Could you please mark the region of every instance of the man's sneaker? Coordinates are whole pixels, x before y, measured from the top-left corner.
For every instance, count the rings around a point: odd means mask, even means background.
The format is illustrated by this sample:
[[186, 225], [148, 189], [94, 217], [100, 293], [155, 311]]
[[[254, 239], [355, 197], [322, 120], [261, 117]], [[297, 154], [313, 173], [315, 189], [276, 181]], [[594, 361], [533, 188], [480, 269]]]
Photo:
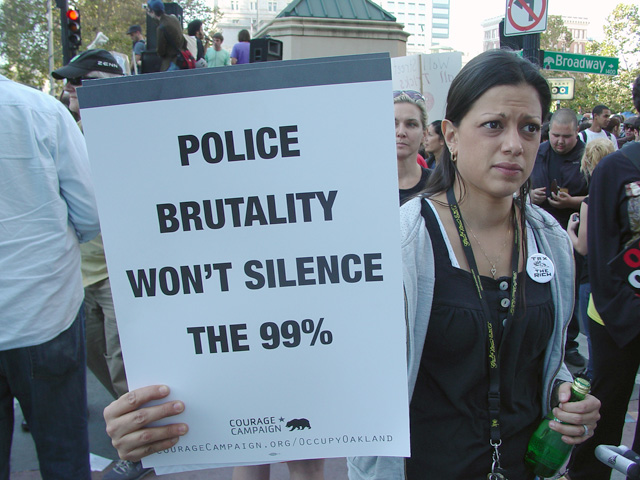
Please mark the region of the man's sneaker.
[[142, 478], [152, 470], [152, 468], [143, 468], [141, 462], [134, 462], [123, 460], [118, 460], [116, 464], [111, 471], [108, 472], [103, 478], [103, 480], [136, 480]]

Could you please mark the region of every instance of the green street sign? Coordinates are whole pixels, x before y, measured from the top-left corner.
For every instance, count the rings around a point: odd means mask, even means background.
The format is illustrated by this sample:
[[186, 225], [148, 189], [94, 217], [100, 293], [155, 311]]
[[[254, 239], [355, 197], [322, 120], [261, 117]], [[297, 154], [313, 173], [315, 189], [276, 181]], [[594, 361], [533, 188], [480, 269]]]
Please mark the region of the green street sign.
[[617, 75], [619, 62], [617, 58], [575, 54], [558, 52], [544, 51], [543, 68], [550, 70], [555, 70], [608, 75]]

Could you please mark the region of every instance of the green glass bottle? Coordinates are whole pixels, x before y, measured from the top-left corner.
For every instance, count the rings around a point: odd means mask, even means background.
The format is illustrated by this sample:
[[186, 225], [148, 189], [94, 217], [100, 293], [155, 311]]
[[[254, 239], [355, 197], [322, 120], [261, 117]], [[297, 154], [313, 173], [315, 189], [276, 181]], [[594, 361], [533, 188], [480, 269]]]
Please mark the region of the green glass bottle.
[[[542, 478], [548, 478], [554, 476], [557, 472], [567, 460], [573, 446], [562, 441], [562, 435], [554, 430], [550, 429], [549, 424], [550, 420], [559, 421], [553, 415], [552, 410], [550, 410], [530, 439], [525, 457], [525, 464], [538, 476]], [[588, 380], [581, 378], [576, 378], [571, 387], [571, 393], [570, 402], [583, 400], [590, 391], [590, 384]]]

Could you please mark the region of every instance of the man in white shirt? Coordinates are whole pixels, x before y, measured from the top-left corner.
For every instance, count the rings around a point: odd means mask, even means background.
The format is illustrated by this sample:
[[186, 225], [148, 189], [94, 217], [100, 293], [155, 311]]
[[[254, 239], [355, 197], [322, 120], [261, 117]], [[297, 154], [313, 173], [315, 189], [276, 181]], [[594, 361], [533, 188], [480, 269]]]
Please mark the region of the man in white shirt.
[[36, 444], [42, 479], [90, 480], [87, 411], [83, 297], [79, 243], [90, 240], [99, 233], [99, 224], [84, 138], [71, 115], [58, 100], [37, 90], [17, 84], [0, 75], [0, 115], [3, 125], [0, 135], [0, 280], [0, 449], [0, 480], [8, 480], [10, 472], [9, 461], [14, 418], [13, 401], [17, 397]]
[[614, 150], [618, 149], [617, 140], [614, 135], [604, 130], [604, 128], [608, 125], [611, 112], [607, 106], [603, 105], [596, 105], [592, 111], [592, 125], [587, 129], [580, 133], [580, 138], [585, 144], [597, 138], [606, 138], [610, 140], [614, 146]]

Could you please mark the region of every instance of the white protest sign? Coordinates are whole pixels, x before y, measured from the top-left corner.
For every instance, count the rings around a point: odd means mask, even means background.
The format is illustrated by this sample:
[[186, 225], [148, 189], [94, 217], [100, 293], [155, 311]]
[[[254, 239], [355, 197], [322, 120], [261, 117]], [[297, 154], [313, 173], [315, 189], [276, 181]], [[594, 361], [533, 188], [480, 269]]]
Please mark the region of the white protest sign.
[[171, 397], [185, 401], [185, 412], [172, 420], [188, 423], [190, 430], [175, 447], [144, 459], [145, 466], [248, 463], [365, 455], [409, 456], [409, 446], [405, 324], [401, 272], [398, 196], [389, 59], [374, 54], [349, 60], [295, 61], [91, 82], [79, 91], [83, 121], [95, 182], [105, 249], [130, 389], [153, 384], [170, 385]]
[[462, 54], [458, 52], [449, 52], [445, 53], [423, 54], [403, 57], [396, 57], [392, 59], [392, 78], [394, 90], [417, 90], [425, 97], [429, 123], [443, 119], [445, 114], [446, 99], [451, 82], [460, 70], [462, 65]]

